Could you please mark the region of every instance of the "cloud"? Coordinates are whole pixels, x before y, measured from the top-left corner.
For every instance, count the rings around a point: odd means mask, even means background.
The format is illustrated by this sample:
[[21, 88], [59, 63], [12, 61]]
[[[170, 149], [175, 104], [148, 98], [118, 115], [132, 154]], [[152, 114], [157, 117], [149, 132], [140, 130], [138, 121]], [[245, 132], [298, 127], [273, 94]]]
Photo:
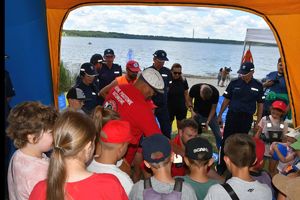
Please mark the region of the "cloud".
[[261, 18], [249, 13], [229, 9], [213, 8], [191, 7], [161, 6], [159, 7], [151, 6], [84, 6], [86, 7], [78, 8], [70, 13], [64, 25], [64, 29], [88, 30], [125, 33], [143, 35], [155, 35], [181, 37], [191, 37], [194, 29], [196, 39], [197, 38], [211, 38], [226, 39], [243, 40], [247, 28], [268, 28], [266, 22]]

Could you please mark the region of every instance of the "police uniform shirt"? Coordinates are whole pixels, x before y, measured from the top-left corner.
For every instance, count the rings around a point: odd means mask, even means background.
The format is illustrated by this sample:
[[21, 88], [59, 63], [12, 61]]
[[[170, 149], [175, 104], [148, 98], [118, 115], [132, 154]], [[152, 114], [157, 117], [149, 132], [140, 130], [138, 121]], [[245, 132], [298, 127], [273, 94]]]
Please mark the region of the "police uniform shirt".
[[263, 103], [264, 101], [263, 87], [261, 83], [257, 80], [253, 78], [252, 79], [249, 83], [247, 83], [240, 78], [239, 78], [232, 80], [224, 92], [223, 96], [228, 99], [230, 99], [229, 108], [230, 111], [247, 113], [252, 115], [255, 113], [256, 109], [256, 103]]
[[90, 99], [86, 101], [85, 101], [83, 106], [82, 109], [83, 110], [88, 114], [90, 114], [95, 107], [100, 104], [99, 98], [98, 96], [99, 90], [95, 84], [87, 85], [85, 84], [81, 81], [76, 87], [80, 88], [83, 92], [87, 99]]
[[99, 77], [99, 90], [100, 90], [109, 84], [117, 77], [122, 75], [122, 69], [120, 65], [116, 64], [113, 63], [112, 67], [110, 68], [105, 64], [104, 63], [101, 69], [100, 69], [98, 77]]
[[[165, 67], [163, 67], [159, 70], [158, 70], [162, 77], [164, 81], [164, 94], [157, 93], [157, 94], [152, 97], [153, 102], [159, 107], [165, 106], [167, 105], [168, 93], [169, 87], [172, 82], [172, 79], [171, 70]], [[155, 69], [157, 70], [154, 66], [149, 67]]]

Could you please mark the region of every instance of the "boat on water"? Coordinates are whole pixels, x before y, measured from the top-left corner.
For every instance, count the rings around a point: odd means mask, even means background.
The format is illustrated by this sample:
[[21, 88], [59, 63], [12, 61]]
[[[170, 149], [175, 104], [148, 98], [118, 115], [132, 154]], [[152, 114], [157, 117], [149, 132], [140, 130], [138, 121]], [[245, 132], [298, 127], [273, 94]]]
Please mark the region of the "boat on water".
[[91, 45], [93, 43], [89, 42], [88, 41], [88, 45]]

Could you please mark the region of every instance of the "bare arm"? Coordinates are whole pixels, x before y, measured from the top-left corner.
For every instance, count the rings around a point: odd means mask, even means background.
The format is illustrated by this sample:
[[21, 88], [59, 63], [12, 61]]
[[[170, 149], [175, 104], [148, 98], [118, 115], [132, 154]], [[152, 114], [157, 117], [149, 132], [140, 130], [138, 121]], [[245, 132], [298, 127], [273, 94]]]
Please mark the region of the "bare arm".
[[258, 124], [260, 121], [262, 117], [263, 107], [263, 103], [257, 103], [257, 119], [254, 125], [253, 130], [255, 132], [257, 132], [259, 128], [258, 125]]
[[184, 149], [179, 146], [172, 141], [171, 140], [171, 145], [172, 149], [175, 154], [180, 155], [181, 155], [183, 158], [185, 154]]
[[191, 112], [191, 117], [194, 117], [196, 114], [193, 109], [193, 98], [188, 95], [188, 97], [187, 95], [188, 101], [186, 101], [187, 103], [186, 102], [188, 110]]
[[274, 81], [272, 80], [267, 80], [267, 81], [263, 83], [263, 87], [266, 88], [267, 87], [271, 87], [274, 83]]
[[274, 150], [277, 154], [279, 159], [280, 159], [281, 162], [286, 163], [291, 161], [294, 160], [295, 156], [294, 154], [291, 154], [285, 157], [282, 155], [278, 148], [277, 144], [274, 145]]
[[262, 128], [259, 126], [258, 125], [258, 129], [255, 135], [256, 138], [260, 138], [260, 136], [262, 132]]
[[212, 105], [209, 115], [207, 119], [207, 123], [209, 123], [211, 119], [212, 119], [216, 112], [217, 104], [212, 104]]
[[113, 81], [108, 85], [101, 89], [99, 93], [99, 96], [102, 96], [104, 98], [107, 96], [111, 88], [112, 88], [118, 85], [118, 82], [115, 80]]

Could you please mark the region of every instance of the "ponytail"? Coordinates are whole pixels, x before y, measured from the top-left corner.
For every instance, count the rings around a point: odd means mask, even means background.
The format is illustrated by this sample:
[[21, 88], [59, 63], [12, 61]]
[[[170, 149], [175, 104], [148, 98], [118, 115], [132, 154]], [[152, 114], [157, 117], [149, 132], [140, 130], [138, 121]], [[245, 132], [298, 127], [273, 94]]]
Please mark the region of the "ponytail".
[[53, 131], [54, 143], [54, 148], [50, 160], [48, 171], [46, 198], [48, 200], [64, 200], [66, 196], [69, 196], [65, 190], [65, 185], [67, 177], [66, 163], [66, 159], [79, 156], [80, 153], [89, 142], [93, 143], [96, 135], [96, 130], [93, 122], [90, 117], [85, 114], [77, 112], [71, 111], [66, 111], [58, 118], [55, 124]]

